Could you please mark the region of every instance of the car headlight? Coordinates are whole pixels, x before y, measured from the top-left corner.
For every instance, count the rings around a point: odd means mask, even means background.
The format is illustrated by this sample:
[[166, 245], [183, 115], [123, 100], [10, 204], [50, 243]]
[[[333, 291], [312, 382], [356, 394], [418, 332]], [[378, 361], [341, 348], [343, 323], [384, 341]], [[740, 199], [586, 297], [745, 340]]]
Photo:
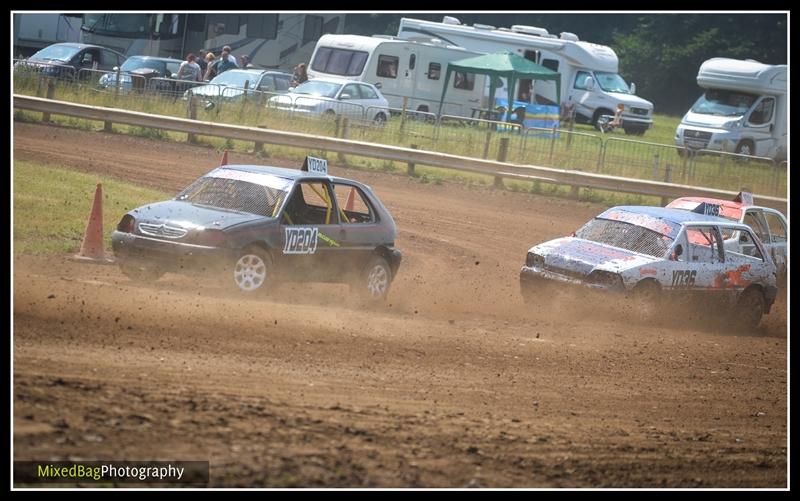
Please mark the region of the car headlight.
[[722, 128], [727, 129], [734, 129], [739, 128], [743, 125], [744, 117], [740, 117], [740, 118], [726, 122], [722, 125]]
[[528, 252], [526, 258], [526, 266], [528, 267], [541, 269], [544, 268], [544, 257], [538, 254], [532, 252]]

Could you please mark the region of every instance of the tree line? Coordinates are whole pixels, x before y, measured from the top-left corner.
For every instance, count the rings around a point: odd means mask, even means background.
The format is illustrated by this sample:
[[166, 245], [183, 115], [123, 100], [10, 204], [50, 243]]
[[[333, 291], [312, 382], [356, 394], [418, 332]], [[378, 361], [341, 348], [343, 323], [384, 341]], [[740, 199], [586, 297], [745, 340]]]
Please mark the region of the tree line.
[[[704, 60], [714, 57], [729, 57], [739, 59], [752, 59], [768, 64], [788, 64], [788, 15], [784, 13], [717, 13], [646, 14], [588, 13], [578, 14], [450, 14], [465, 24], [481, 23], [499, 27], [509, 27], [515, 24], [541, 27], [556, 35], [564, 31], [575, 33], [581, 40], [610, 46], [619, 58], [619, 72], [627, 81], [636, 83], [638, 95], [653, 102], [657, 113], [682, 115], [702, 92], [696, 82], [697, 71]], [[344, 33], [367, 35], [379, 34], [396, 35], [402, 16], [441, 22], [444, 13], [399, 14], [351, 14], [346, 17]]]

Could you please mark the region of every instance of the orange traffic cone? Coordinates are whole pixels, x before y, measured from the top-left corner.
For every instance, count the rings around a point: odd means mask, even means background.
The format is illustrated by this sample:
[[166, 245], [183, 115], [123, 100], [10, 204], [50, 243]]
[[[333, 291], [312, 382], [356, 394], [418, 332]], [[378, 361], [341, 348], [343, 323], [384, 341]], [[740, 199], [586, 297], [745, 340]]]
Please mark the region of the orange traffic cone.
[[224, 150], [223, 156], [221, 161], [220, 166], [228, 165], [228, 149]]
[[346, 200], [344, 211], [352, 211], [354, 202], [355, 189], [351, 187], [351, 189]]
[[103, 238], [102, 201], [102, 185], [97, 183], [95, 195], [91, 211], [86, 227], [85, 232], [80, 251], [76, 258], [87, 260], [106, 262], [104, 249]]

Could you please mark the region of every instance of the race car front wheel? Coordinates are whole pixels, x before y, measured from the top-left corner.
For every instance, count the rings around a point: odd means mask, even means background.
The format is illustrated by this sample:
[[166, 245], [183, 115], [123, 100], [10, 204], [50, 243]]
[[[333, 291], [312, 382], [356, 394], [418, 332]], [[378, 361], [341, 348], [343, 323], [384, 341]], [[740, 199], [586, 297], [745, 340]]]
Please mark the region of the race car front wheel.
[[265, 285], [271, 279], [271, 268], [272, 262], [268, 253], [259, 247], [253, 246], [249, 246], [241, 251], [236, 259], [233, 269], [233, 279], [236, 286], [240, 291], [247, 293], [252, 293], [267, 290]]
[[756, 288], [751, 288], [744, 291], [739, 298], [737, 302], [733, 317], [735, 323], [734, 327], [741, 329], [753, 329], [757, 327], [763, 315], [765, 302], [762, 292]]
[[374, 256], [366, 267], [360, 281], [359, 288], [360, 286], [362, 296], [370, 300], [376, 301], [385, 299], [388, 294], [392, 278], [391, 269], [385, 258], [378, 256]]
[[645, 280], [638, 283], [633, 290], [632, 301], [633, 315], [639, 320], [647, 322], [653, 321], [657, 318], [662, 306], [661, 303], [661, 288], [654, 280]]

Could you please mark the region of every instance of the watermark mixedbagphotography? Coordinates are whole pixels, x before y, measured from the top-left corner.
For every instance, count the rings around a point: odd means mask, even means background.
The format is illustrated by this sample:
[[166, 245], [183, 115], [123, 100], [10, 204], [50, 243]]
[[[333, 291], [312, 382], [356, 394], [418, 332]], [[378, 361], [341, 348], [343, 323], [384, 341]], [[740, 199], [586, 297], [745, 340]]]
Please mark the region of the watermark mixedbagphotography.
[[209, 461], [14, 461], [14, 486], [34, 486], [40, 484], [56, 484], [71, 485], [94, 484], [137, 486], [146, 486], [150, 484], [179, 486], [183, 485], [195, 487], [208, 485], [209, 477]]

